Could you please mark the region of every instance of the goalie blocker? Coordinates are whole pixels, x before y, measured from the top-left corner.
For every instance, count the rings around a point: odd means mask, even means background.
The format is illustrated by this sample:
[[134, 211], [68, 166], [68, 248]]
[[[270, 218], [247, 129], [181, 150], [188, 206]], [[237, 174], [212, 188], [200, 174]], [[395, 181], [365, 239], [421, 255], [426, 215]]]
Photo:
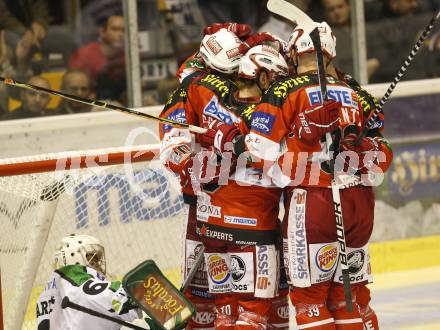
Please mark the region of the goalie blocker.
[[122, 283], [123, 287], [130, 297], [136, 301], [141, 309], [146, 313], [163, 329], [168, 330], [184, 328], [187, 322], [195, 312], [195, 308], [186, 298], [161, 272], [153, 260], [147, 260], [140, 264], [124, 276]]

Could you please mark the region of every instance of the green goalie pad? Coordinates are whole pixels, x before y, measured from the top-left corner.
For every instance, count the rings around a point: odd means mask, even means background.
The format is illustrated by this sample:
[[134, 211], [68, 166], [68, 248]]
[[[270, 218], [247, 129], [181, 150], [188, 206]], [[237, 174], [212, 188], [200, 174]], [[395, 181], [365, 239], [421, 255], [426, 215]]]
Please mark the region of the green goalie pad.
[[169, 330], [180, 329], [184, 327], [187, 320], [189, 320], [195, 312], [195, 308], [191, 303], [162, 273], [156, 264], [153, 260], [146, 260], [130, 271], [125, 275], [122, 281], [123, 287], [129, 296], [138, 303], [141, 309], [150, 316], [161, 329]]

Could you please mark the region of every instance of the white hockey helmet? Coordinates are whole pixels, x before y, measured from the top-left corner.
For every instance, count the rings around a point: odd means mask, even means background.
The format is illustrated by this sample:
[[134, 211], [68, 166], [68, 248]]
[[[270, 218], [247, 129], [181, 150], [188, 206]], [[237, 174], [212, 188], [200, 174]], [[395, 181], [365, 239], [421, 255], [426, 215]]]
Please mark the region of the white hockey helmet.
[[242, 55], [239, 50], [239, 47], [241, 43], [240, 39], [232, 32], [225, 29], [221, 29], [217, 32], [210, 35], [205, 35], [201, 43], [199, 52], [208, 67], [212, 68], [214, 70], [227, 74], [231, 74], [237, 72], [240, 59]]
[[[314, 46], [309, 34], [305, 33], [303, 29], [299, 26], [297, 26], [289, 38], [287, 46], [287, 50], [290, 52], [293, 48], [296, 55], [299, 56], [302, 54], [314, 52], [315, 50]], [[318, 27], [323, 54], [327, 56], [330, 60], [336, 58], [336, 39], [332, 32], [330, 27], [325, 21], [320, 23], [316, 23], [317, 27]]]
[[284, 58], [279, 51], [272, 47], [267, 45], [258, 45], [248, 50], [248, 51], [240, 60], [238, 72], [239, 77], [253, 80], [257, 78], [261, 70], [265, 70], [269, 76], [269, 80], [272, 81], [281, 76], [288, 76], [288, 66]]
[[80, 235], [72, 234], [63, 238], [57, 246], [54, 256], [54, 265], [56, 269], [69, 265], [73, 265], [77, 264], [90, 267], [105, 275], [106, 269], [105, 253], [104, 248], [99, 241], [99, 240], [94, 237], [87, 235]]

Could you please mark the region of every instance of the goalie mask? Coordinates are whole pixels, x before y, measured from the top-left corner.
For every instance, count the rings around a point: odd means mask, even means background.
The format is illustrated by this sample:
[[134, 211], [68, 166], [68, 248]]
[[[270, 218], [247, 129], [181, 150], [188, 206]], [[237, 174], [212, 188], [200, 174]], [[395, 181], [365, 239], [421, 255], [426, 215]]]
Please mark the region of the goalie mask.
[[[294, 31], [289, 38], [287, 46], [288, 51], [294, 50], [296, 56], [301, 56], [302, 54], [315, 52], [315, 48], [309, 34], [305, 33], [303, 29], [299, 26], [294, 29]], [[332, 32], [330, 27], [325, 21], [320, 23], [316, 23], [317, 27], [318, 27], [322, 50], [323, 54], [327, 56], [331, 60], [336, 57], [336, 39]]]
[[240, 59], [242, 55], [239, 50], [241, 42], [235, 34], [225, 29], [221, 29], [217, 32], [210, 35], [205, 35], [201, 43], [199, 52], [207, 66], [216, 71], [227, 74], [231, 74], [237, 72]]
[[88, 235], [80, 235], [72, 234], [61, 239], [61, 242], [57, 245], [54, 257], [55, 270], [56, 269], [69, 265], [73, 265], [77, 264], [90, 267], [105, 275], [106, 271], [106, 267], [104, 247], [101, 244], [98, 239]]
[[288, 76], [288, 66], [285, 60], [278, 50], [268, 45], [259, 45], [252, 48], [241, 58], [239, 66], [239, 77], [253, 80], [257, 79], [262, 70], [267, 71], [269, 80], [273, 81], [280, 76]]

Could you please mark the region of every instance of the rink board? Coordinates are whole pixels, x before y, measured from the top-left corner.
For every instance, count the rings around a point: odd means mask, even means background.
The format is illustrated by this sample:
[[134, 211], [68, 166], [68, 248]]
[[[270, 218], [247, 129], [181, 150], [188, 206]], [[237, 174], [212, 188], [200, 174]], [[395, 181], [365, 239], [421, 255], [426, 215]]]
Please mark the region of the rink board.
[[440, 266], [440, 236], [430, 236], [411, 239], [371, 243], [370, 246], [372, 269], [373, 274], [378, 274], [388, 272], [394, 272], [403, 271]]
[[[385, 290], [407, 286], [421, 285], [427, 283], [432, 283], [440, 281], [440, 259], [439, 254], [440, 236], [431, 236], [412, 239], [391, 241], [374, 243], [370, 244], [371, 259], [374, 282], [371, 287], [374, 294], [380, 294], [380, 290]], [[180, 281], [180, 272], [178, 268], [173, 270], [167, 270], [165, 273], [177, 286]], [[440, 323], [433, 323], [431, 328], [427, 323], [421, 327], [398, 328], [402, 330], [416, 330], [423, 329], [427, 330], [436, 329], [440, 329]], [[41, 292], [41, 288], [34, 288], [31, 299], [33, 303], [29, 306], [35, 306], [35, 302]], [[34, 318], [35, 308], [29, 308], [26, 315], [26, 320], [30, 320]]]

